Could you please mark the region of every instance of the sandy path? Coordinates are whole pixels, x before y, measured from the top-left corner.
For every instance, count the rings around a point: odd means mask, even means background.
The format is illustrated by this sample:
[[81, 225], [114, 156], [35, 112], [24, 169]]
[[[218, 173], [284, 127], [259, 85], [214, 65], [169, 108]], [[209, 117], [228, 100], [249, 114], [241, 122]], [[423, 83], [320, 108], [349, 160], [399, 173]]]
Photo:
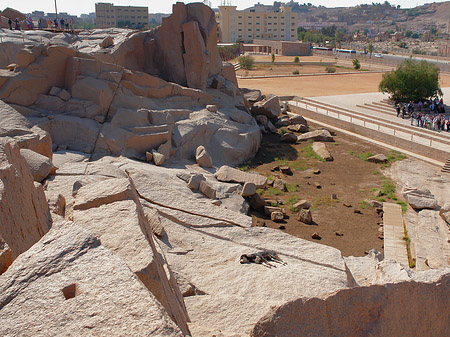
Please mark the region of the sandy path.
[[[251, 79], [238, 79], [239, 86], [245, 88], [256, 88], [262, 91], [263, 94], [273, 94], [281, 96], [287, 96], [294, 95], [304, 97], [308, 97], [332, 95], [340, 95], [362, 93], [378, 92], [378, 85], [382, 77], [382, 73], [359, 73], [357, 74], [338, 75], [340, 74], [314, 76], [275, 78]], [[441, 87], [450, 87], [450, 75], [441, 74], [441, 78], [440, 83]]]

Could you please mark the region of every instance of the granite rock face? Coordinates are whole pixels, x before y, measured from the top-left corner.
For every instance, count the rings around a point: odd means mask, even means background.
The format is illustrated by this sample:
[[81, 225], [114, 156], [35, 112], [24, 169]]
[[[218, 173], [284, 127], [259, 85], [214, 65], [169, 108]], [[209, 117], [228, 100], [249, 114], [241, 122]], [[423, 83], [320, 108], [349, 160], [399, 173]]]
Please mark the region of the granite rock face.
[[6, 270], [13, 260], [19, 255], [27, 250], [41, 238], [50, 228], [51, 222], [48, 204], [47, 204], [42, 185], [34, 183], [27, 163], [20, 153], [18, 145], [10, 139], [0, 137], [0, 247], [0, 270]]
[[0, 335], [65, 335], [70, 336], [81, 335], [92, 336], [99, 335], [120, 336], [132, 334], [146, 336], [184, 336], [157, 300], [130, 270], [125, 263], [108, 249], [100, 245], [100, 240], [72, 222], [65, 221], [54, 224], [51, 230], [42, 239], [26, 252], [22, 254], [8, 270], [0, 278]]

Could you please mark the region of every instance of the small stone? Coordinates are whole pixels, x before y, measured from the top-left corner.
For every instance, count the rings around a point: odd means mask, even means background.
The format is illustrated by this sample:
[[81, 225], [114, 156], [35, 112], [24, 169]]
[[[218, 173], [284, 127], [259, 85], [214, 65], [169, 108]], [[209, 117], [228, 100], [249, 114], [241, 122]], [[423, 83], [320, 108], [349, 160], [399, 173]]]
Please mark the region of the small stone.
[[71, 94], [67, 91], [68, 90], [62, 89], [59, 94], [59, 98], [60, 98], [65, 101], [67, 101], [71, 98]]
[[312, 206], [311, 205], [307, 200], [301, 200], [299, 201], [293, 205], [293, 209], [296, 211], [300, 210], [301, 209], [308, 209]]
[[320, 240], [321, 240], [322, 237], [321, 237], [319, 233], [315, 232], [314, 232], [311, 237], [313, 238], [311, 239]]
[[279, 190], [283, 192], [287, 191], [286, 190], [286, 182], [284, 180], [280, 179], [275, 179], [273, 185], [274, 188]]
[[316, 169], [313, 171], [314, 172], [312, 173], [317, 175], [321, 173], [320, 169]]
[[165, 156], [162, 154], [154, 150], [152, 152], [153, 160], [155, 164], [155, 165], [159, 166], [163, 165], [165, 160]]
[[283, 174], [288, 175], [293, 175], [293, 173], [290, 167], [288, 166], [283, 166], [279, 168], [281, 169], [280, 170]]
[[214, 200], [210, 203], [215, 206], [220, 206], [222, 202], [219, 200]]
[[270, 215], [274, 212], [280, 212], [283, 214], [283, 218], [286, 212], [284, 208], [269, 206], [265, 206], [264, 208], [264, 212], [266, 216], [272, 216]]
[[55, 86], [51, 88], [48, 94], [49, 95], [54, 96], [58, 96], [60, 94], [61, 90], [61, 88], [55, 87]]
[[378, 237], [379, 239], [384, 240], [384, 235], [382, 234], [381, 233]]
[[279, 166], [275, 166], [271, 168], [272, 173], [273, 172], [280, 171], [280, 167]]
[[282, 225], [278, 227], [280, 230], [284, 230], [287, 228], [283, 225]]
[[213, 166], [212, 159], [210, 155], [206, 149], [203, 145], [197, 147], [195, 157], [196, 157], [196, 161], [199, 166], [207, 168], [211, 168]]
[[106, 36], [108, 37], [105, 37], [99, 45], [102, 48], [107, 48], [113, 45], [114, 45], [114, 41], [112, 37], [110, 36]]
[[383, 233], [384, 231], [383, 227], [379, 227], [378, 230], [378, 232]]
[[206, 196], [211, 199], [215, 199], [216, 197], [216, 191], [213, 186], [210, 185], [206, 180], [202, 180], [200, 183], [199, 188], [200, 192], [201, 192]]
[[387, 158], [386, 156], [382, 154], [377, 154], [379, 155], [375, 155], [368, 158], [367, 159], [368, 162], [379, 163], [385, 163], [387, 162]]
[[300, 214], [299, 212], [297, 220], [306, 224], [310, 224], [312, 222], [312, 218], [311, 211], [307, 209], [301, 209]]
[[348, 208], [351, 208], [352, 206], [352, 205], [347, 203], [343, 203], [344, 206]]
[[315, 182], [314, 184], [317, 189], [321, 189], [322, 187], [320, 183]]
[[215, 105], [207, 105], [206, 108], [209, 112], [217, 112], [217, 106]]
[[283, 134], [280, 139], [280, 142], [287, 143], [296, 143], [297, 139], [297, 136], [295, 134], [291, 133], [288, 132], [288, 133]]
[[359, 214], [364, 214], [359, 210], [354, 210], [354, 213]]
[[270, 213], [271, 220], [275, 222], [283, 221], [284, 217], [284, 214], [280, 211], [275, 211]]
[[146, 154], [146, 160], [147, 162], [151, 162], [153, 158], [153, 157], [152, 153], [147, 151]]
[[100, 115], [98, 115], [93, 118], [98, 122], [102, 124], [105, 122], [106, 116]]
[[344, 235], [343, 232], [339, 231], [335, 231], [335, 235], [340, 237]]
[[56, 117], [53, 115], [49, 115], [46, 117], [50, 120], [52, 120]]
[[200, 188], [200, 183], [205, 180], [205, 177], [203, 175], [199, 174], [193, 174], [188, 180], [188, 186], [190, 189], [197, 190]]
[[18, 66], [19, 65], [15, 63], [11, 63], [13, 64], [9, 64], [7, 67], [6, 66], [7, 70], [14, 72], [15, 70]]
[[333, 200], [337, 200], [338, 198], [336, 194], [331, 194], [330, 198]]
[[246, 182], [243, 187], [243, 189], [241, 194], [243, 197], [250, 196], [254, 195], [256, 192], [256, 188], [255, 184], [250, 182]]

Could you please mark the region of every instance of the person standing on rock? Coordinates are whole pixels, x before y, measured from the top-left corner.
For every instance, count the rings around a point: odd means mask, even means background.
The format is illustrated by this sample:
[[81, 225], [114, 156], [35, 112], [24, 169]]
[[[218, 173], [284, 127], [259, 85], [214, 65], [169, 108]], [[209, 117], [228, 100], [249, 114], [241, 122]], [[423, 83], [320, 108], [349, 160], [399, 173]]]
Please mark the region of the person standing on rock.
[[16, 18], [15, 21], [15, 30], [19, 30], [20, 32], [20, 23], [18, 18]]
[[9, 29], [12, 30], [12, 21], [9, 17], [8, 20]]

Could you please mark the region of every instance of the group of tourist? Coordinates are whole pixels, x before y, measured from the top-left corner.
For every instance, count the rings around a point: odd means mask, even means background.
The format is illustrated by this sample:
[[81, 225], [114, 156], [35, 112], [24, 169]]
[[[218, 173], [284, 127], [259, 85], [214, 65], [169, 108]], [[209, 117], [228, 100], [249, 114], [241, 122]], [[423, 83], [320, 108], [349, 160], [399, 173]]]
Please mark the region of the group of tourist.
[[[73, 33], [74, 27], [74, 20], [72, 17], [69, 22], [69, 20], [64, 20], [63, 18], [59, 19], [55, 18], [53, 22], [49, 17], [48, 22], [48, 28], [53, 28], [57, 30], [66, 31], [72, 31]], [[13, 22], [14, 24], [14, 30], [21, 30], [21, 21], [17, 18], [13, 21], [10, 17], [8, 20], [8, 25], [10, 30], [13, 30]], [[24, 20], [28, 30], [33, 30], [35, 27], [33, 21], [31, 17], [26, 17], [26, 19]], [[42, 29], [42, 21], [38, 19], [38, 29]]]
[[431, 99], [425, 102], [425, 104], [421, 101], [417, 103], [417, 112], [416, 109], [416, 105], [412, 100], [408, 103], [403, 103], [397, 102], [395, 106], [396, 107], [397, 117], [404, 118], [407, 113], [409, 114], [411, 121], [411, 125], [415, 125], [424, 128], [437, 131], [445, 131], [450, 132], [450, 116], [446, 116], [444, 103], [442, 97], [441, 99], [435, 98], [436, 99]]

